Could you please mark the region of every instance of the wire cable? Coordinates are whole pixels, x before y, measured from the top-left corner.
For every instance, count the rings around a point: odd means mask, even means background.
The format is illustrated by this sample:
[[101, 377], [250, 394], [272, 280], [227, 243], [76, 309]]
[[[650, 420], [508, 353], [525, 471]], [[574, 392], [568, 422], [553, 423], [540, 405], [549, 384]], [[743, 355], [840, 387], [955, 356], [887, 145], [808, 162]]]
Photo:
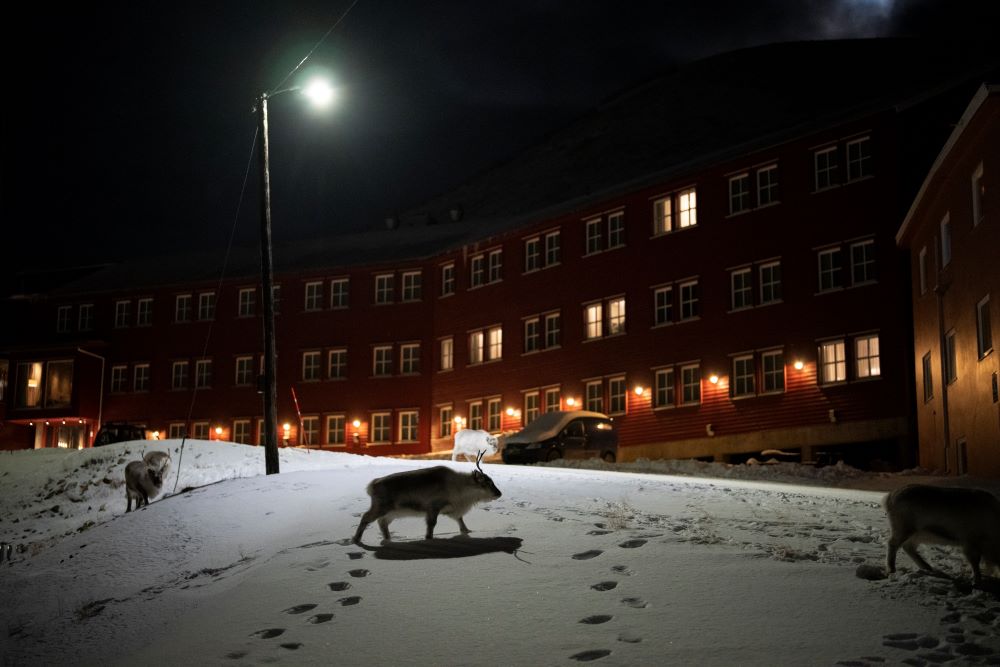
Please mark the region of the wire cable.
[[319, 47], [340, 24], [360, 0], [354, 0], [351, 4], [304, 57], [268, 94], [270, 94], [274, 91], [280, 89], [283, 85], [295, 72], [299, 70], [302, 66], [313, 54]]

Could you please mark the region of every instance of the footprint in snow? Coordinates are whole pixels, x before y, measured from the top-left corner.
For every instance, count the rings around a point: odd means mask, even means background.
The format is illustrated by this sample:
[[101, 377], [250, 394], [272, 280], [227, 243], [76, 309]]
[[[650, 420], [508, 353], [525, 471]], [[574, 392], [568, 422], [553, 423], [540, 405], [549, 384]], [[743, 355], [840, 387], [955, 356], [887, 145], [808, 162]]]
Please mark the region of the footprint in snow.
[[604, 552], [600, 550], [589, 550], [587, 551], [572, 555], [572, 558], [576, 560], [586, 560], [591, 559], [602, 554]]
[[360, 559], [364, 557], [364, 552], [348, 552], [347, 556], [348, 554], [349, 559], [354, 560]]
[[283, 613], [292, 614], [300, 614], [313, 609], [318, 605], [314, 604], [300, 604], [287, 609], [283, 610]]
[[310, 617], [306, 620], [311, 624], [319, 624], [323, 623], [328, 622], [334, 618], [334, 614], [330, 613], [321, 613]]
[[341, 606], [350, 606], [358, 604], [362, 598], [359, 596], [351, 596], [339, 599], [338, 602]]
[[631, 549], [640, 547], [647, 543], [647, 540], [643, 539], [632, 539], [622, 543], [619, 546], [622, 548], [627, 548]]
[[631, 597], [627, 598], [622, 598], [621, 603], [633, 608], [644, 608], [648, 606], [648, 603], [641, 598], [635, 597]]
[[284, 643], [280, 644], [281, 647], [290, 650], [295, 650], [299, 649], [302, 645], [302, 643], [294, 642]]
[[601, 649], [599, 650], [590, 650], [581, 652], [570, 656], [570, 659], [583, 662], [594, 661], [612, 654], [610, 650], [605, 650]]
[[584, 618], [579, 621], [579, 623], [595, 625], [598, 624], [602, 624], [612, 620], [613, 616], [609, 615], [593, 615]]
[[618, 583], [614, 581], [604, 581], [598, 583], [591, 586], [591, 589], [601, 591], [606, 591], [611, 590], [617, 587]]
[[624, 565], [616, 565], [611, 568], [613, 572], [626, 576], [632, 576], [634, 573], [634, 571]]
[[353, 577], [358, 578], [369, 576], [370, 572], [369, 570], [361, 568], [363, 569], [357, 569], [349, 571], [348, 574]]
[[269, 639], [282, 635], [285, 631], [285, 629], [277, 628], [270, 628], [268, 629], [260, 630], [253, 633], [249, 636], [265, 639]]
[[333, 582], [328, 584], [329, 589], [333, 591], [343, 591], [348, 589], [352, 586], [347, 582]]

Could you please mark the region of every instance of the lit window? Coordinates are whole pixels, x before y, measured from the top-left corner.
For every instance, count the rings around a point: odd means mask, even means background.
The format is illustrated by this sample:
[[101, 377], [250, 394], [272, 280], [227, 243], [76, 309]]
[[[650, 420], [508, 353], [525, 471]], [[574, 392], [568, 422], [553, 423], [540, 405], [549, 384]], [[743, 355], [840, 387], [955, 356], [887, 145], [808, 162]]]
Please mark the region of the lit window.
[[729, 215], [736, 214], [750, 210], [750, 178], [748, 173], [744, 173], [729, 178]]
[[872, 175], [871, 142], [869, 137], [864, 137], [855, 140], [849, 141], [846, 146], [847, 162], [847, 180], [852, 181], [861, 179]]
[[596, 303], [585, 306], [585, 323], [586, 339], [591, 340], [601, 338], [603, 334], [603, 307], [601, 303]]
[[762, 207], [778, 202], [778, 174], [777, 165], [771, 165], [757, 170], [757, 190], [758, 206]]
[[58, 360], [56, 361], [48, 361], [46, 365], [45, 396], [45, 408], [64, 408], [69, 407], [72, 399], [73, 371], [73, 360]]
[[818, 348], [819, 370], [819, 381], [822, 385], [846, 381], [846, 368], [845, 345], [843, 340], [822, 342]]
[[39, 362], [25, 362], [17, 364], [18, 374], [16, 389], [16, 405], [21, 408], [36, 408], [41, 406], [43, 364]]
[[753, 306], [752, 293], [753, 295], [751, 269], [747, 268], [731, 272], [731, 310], [738, 310], [748, 308]]
[[653, 236], [664, 234], [672, 230], [672, 197], [668, 196], [657, 200], [653, 203]]
[[774, 393], [784, 391], [785, 383], [783, 351], [769, 351], [761, 354], [763, 393]]
[[837, 184], [837, 163], [836, 146], [814, 152], [814, 173], [815, 177], [814, 186], [815, 191], [819, 191], [832, 187]]
[[392, 372], [392, 346], [378, 346], [373, 349], [373, 376], [380, 377], [390, 376]]
[[694, 227], [697, 223], [696, 192], [694, 188], [690, 188], [677, 194], [678, 206], [678, 220], [679, 228]]
[[487, 330], [488, 346], [488, 359], [491, 361], [502, 359], [502, 328], [498, 326], [496, 327], [492, 327]]
[[453, 369], [454, 359], [454, 345], [453, 338], [449, 337], [440, 340], [440, 363], [439, 370], [445, 371], [449, 371]]
[[418, 374], [420, 371], [420, 344], [405, 344], [400, 346], [400, 352], [401, 362], [400, 369], [401, 374]]
[[331, 280], [330, 285], [330, 309], [341, 309], [349, 307], [349, 278], [339, 278]]
[[611, 336], [625, 333], [626, 315], [626, 306], [624, 297], [608, 300], [608, 335]]
[[484, 355], [485, 339], [483, 331], [477, 331], [469, 335], [469, 360], [470, 364], [478, 364], [484, 362]]
[[408, 272], [402, 274], [402, 300], [406, 302], [420, 301], [422, 297], [422, 274], [419, 272]]

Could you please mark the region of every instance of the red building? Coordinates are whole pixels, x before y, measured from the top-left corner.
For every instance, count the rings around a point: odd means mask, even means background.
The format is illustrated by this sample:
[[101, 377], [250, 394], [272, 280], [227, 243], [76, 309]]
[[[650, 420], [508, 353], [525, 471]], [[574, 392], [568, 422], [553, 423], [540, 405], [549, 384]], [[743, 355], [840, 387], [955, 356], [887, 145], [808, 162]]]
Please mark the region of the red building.
[[994, 193], [1000, 191], [1000, 87], [986, 84], [977, 91], [928, 174], [897, 235], [898, 242], [910, 252], [914, 331], [914, 356], [920, 461], [923, 467], [990, 477], [1000, 477], [1000, 406], [996, 336], [1000, 329], [1000, 307], [995, 303], [1000, 290], [1000, 269], [997, 262], [1000, 251], [1000, 206]]
[[[909, 272], [893, 238], [906, 207], [971, 91], [982, 80], [983, 60], [944, 56], [919, 43], [873, 40], [774, 45], [706, 59], [619, 96], [523, 154], [388, 222], [385, 230], [276, 249], [279, 424], [279, 441], [378, 454], [410, 454], [450, 448], [455, 424], [497, 432], [519, 428], [540, 411], [578, 407], [610, 413], [622, 432], [620, 458], [747, 457], [768, 448], [798, 449], [806, 460], [832, 454], [860, 464], [907, 464], [915, 442]], [[124, 420], [144, 425], [149, 432], [259, 443], [262, 411], [256, 384], [262, 347], [254, 250], [222, 267], [221, 257], [187, 257], [118, 265], [38, 296], [29, 305], [19, 340], [2, 355], [8, 367], [3, 438], [37, 446], [88, 443], [99, 421]], [[792, 58], [825, 74], [800, 81], [785, 70]]]

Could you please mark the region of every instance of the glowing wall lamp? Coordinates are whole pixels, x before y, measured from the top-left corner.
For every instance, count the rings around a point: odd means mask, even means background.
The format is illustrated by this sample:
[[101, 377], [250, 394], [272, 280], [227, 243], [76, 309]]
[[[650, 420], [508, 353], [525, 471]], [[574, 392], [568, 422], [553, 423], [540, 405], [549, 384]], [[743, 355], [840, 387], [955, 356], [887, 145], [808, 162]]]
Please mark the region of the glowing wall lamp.
[[574, 397], [569, 397], [565, 399], [565, 401], [567, 406], [572, 407], [576, 405], [576, 401]]
[[802, 360], [796, 360], [794, 361], [793, 366], [795, 369], [800, 371], [804, 368], [804, 364]]
[[713, 384], [718, 384], [719, 380], [719, 376], [714, 373], [709, 376], [709, 382]]
[[634, 391], [637, 396], [642, 396], [645, 392], [646, 391], [644, 387], [640, 385], [636, 385], [638, 386], [635, 386]]
[[153, 431], [152, 434], [152, 439], [155, 440], [159, 440], [160, 438], [160, 432], [158, 431]]

